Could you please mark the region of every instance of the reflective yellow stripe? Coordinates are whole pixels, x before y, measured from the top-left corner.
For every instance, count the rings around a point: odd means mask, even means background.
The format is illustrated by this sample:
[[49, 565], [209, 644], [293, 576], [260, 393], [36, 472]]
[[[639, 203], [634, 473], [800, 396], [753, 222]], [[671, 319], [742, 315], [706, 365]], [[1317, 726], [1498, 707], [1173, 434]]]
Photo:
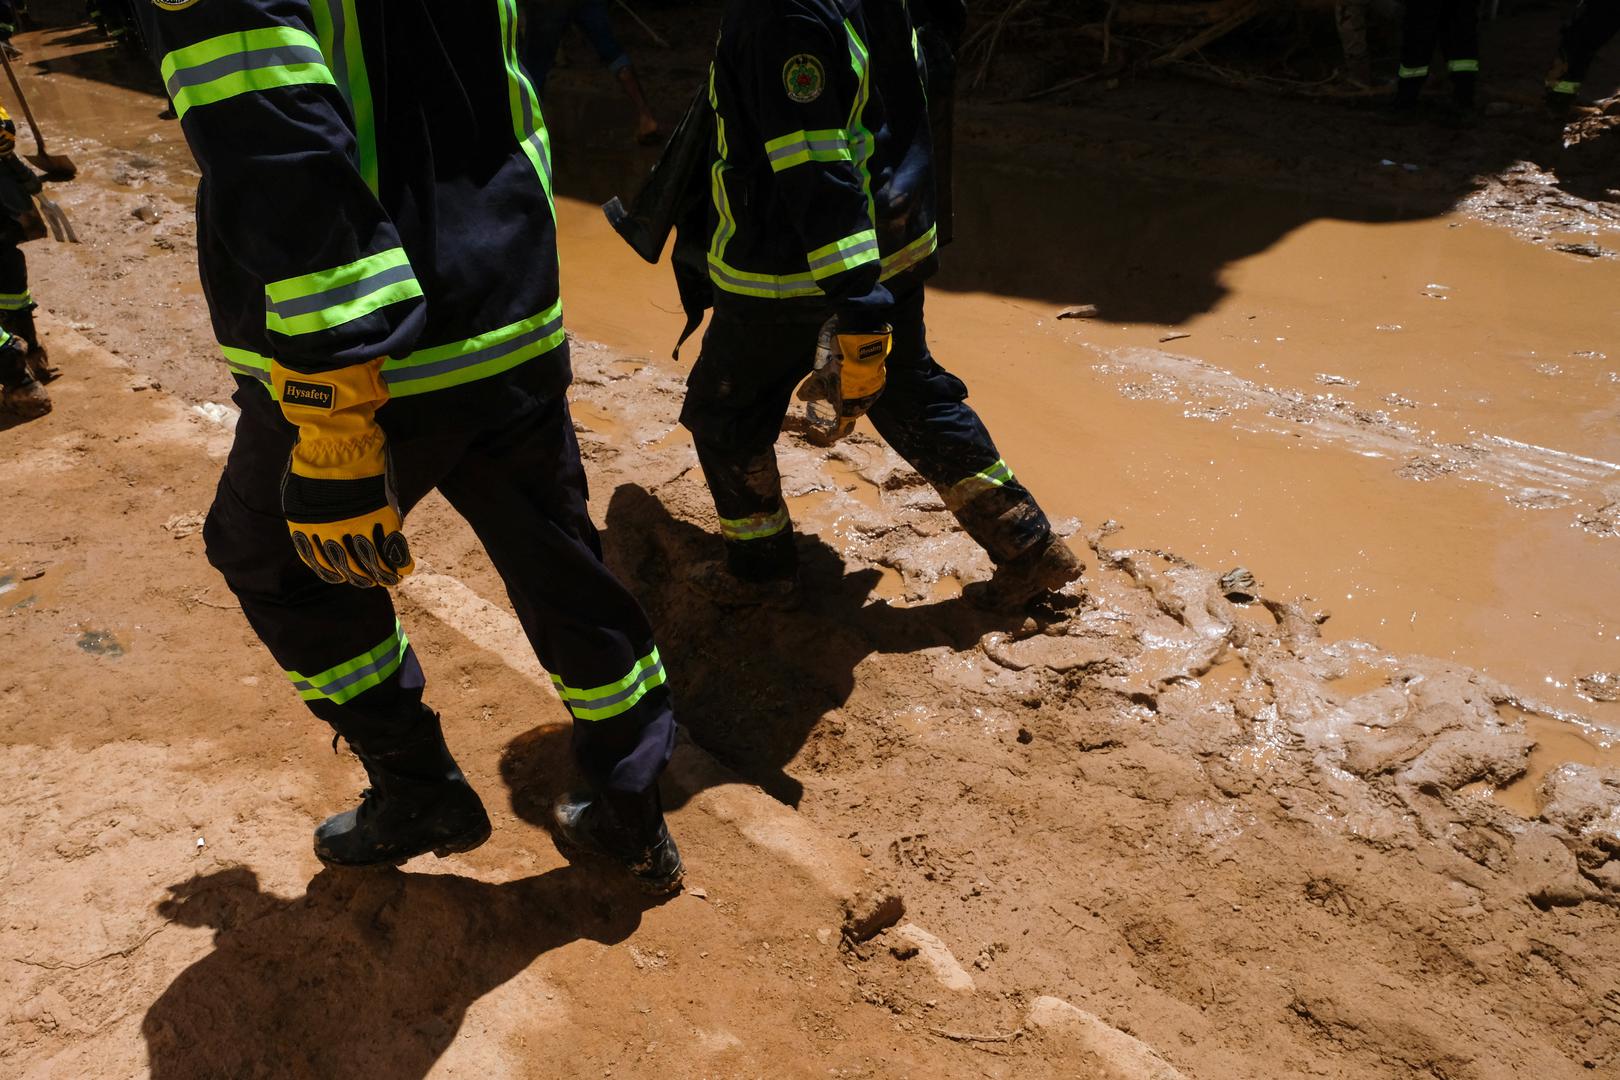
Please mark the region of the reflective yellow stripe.
[[768, 538], [781, 533], [792, 524], [786, 507], [780, 507], [775, 511], [737, 519], [720, 518], [721, 531], [724, 538], [731, 541], [748, 541]]
[[799, 165], [812, 162], [852, 161], [848, 132], [840, 128], [812, 131], [799, 131], [765, 143], [766, 155], [773, 171], [778, 173]]
[[647, 655], [638, 660], [624, 677], [606, 685], [585, 689], [571, 687], [560, 677], [553, 675], [552, 680], [560, 696], [577, 719], [588, 721], [601, 721], [621, 715], [634, 707], [650, 692], [666, 683], [667, 677], [658, 649], [654, 647]]
[[886, 281], [910, 269], [934, 254], [937, 250], [937, 226], [931, 226], [925, 234], [912, 242], [900, 251], [883, 258], [881, 279]]
[[1398, 70], [1398, 77], [1403, 79], [1416, 78], [1422, 78], [1427, 76], [1430, 70], [1427, 65], [1415, 67], [1409, 67], [1402, 65]]

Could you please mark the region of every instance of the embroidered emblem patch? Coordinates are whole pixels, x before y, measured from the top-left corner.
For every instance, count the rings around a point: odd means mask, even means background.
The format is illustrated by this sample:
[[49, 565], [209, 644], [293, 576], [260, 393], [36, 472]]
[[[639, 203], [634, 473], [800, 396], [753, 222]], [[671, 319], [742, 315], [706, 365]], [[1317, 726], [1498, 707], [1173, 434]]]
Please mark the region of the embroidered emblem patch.
[[783, 71], [784, 86], [789, 99], [802, 104], [811, 103], [820, 97], [825, 87], [825, 69], [817, 57], [806, 54], [800, 54], [791, 58], [785, 65]]

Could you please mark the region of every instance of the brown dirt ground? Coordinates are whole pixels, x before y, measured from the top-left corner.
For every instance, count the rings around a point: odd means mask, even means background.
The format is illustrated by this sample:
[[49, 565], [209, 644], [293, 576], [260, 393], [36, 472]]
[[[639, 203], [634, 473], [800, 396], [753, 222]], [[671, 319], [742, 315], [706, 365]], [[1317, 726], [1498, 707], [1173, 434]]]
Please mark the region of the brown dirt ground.
[[[843, 948], [837, 898], [692, 798], [672, 815], [698, 890], [652, 909], [591, 870], [565, 867], [533, 822], [564, 776], [560, 710], [500, 656], [406, 594], [401, 606], [461, 760], [492, 805], [496, 838], [471, 855], [371, 876], [317, 871], [306, 831], [359, 786], [352, 761], [332, 754], [202, 559], [197, 530], [229, 432], [192, 407], [227, 399], [194, 281], [194, 245], [178, 159], [101, 139], [88, 121], [71, 132], [74, 151], [108, 178], [61, 191], [88, 243], [30, 249], [61, 378], [52, 417], [5, 430], [0, 522], [0, 820], [13, 840], [0, 858], [0, 1071], [25, 1076], [1155, 1076], [1058, 1030], [1036, 1030], [1029, 1007], [1054, 994], [1140, 1039], [1187, 1077], [1578, 1077], [1620, 1074], [1620, 773], [1570, 765], [1549, 775], [1527, 819], [1473, 792], [1522, 777], [1536, 741], [1536, 706], [1469, 670], [1320, 638], [1312, 610], [1282, 597], [1234, 605], [1203, 569], [1163, 552], [1114, 550], [1105, 531], [1068, 523], [1094, 567], [1069, 614], [1018, 625], [986, 617], [955, 595], [987, 567], [919, 480], [878, 443], [860, 437], [828, 455], [786, 436], [782, 456], [813, 595], [797, 614], [722, 611], [691, 585], [692, 568], [714, 557], [712, 510], [678, 428], [679, 371], [577, 342], [575, 408], [610, 557], [650, 608], [694, 739], [899, 886], [912, 922], [944, 941], [973, 988], [948, 990], [898, 930]], [[424, 568], [499, 604], [503, 591], [468, 529], [433, 499], [410, 522]], [[1141, 137], [1181, 146], [1181, 122]]]

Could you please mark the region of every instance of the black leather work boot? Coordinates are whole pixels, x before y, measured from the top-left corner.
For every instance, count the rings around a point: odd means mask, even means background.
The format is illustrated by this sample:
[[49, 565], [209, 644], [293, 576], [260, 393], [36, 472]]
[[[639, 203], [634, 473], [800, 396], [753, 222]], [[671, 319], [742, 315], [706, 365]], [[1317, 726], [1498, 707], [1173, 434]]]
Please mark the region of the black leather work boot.
[[423, 717], [408, 736], [384, 746], [350, 744], [367, 771], [371, 786], [363, 792], [359, 806], [329, 818], [314, 831], [314, 850], [321, 863], [333, 867], [366, 867], [399, 864], [429, 851], [440, 857], [477, 848], [490, 836], [491, 825], [480, 799], [463, 776], [445, 744], [437, 714], [422, 705]]
[[971, 597], [979, 606], [991, 609], [1014, 609], [1062, 588], [1081, 577], [1086, 567], [1060, 536], [1052, 534], [1049, 538], [1013, 559], [998, 565], [989, 581], [969, 587]]
[[565, 795], [554, 804], [549, 824], [556, 845], [567, 858], [580, 853], [602, 857], [626, 867], [648, 894], [663, 896], [679, 892], [684, 874], [683, 862], [665, 822], [656, 788], [641, 796], [604, 796], [587, 793]]

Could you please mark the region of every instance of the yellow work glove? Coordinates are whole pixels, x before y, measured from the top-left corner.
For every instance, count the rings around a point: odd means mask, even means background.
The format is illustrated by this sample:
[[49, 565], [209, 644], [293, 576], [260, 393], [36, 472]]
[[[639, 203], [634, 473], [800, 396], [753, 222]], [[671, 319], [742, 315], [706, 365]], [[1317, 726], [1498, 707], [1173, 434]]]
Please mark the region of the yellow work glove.
[[366, 587], [395, 585], [414, 568], [392, 484], [385, 434], [375, 420], [375, 411], [389, 398], [377, 360], [312, 376], [291, 371], [272, 361], [272, 385], [285, 417], [300, 429], [282, 485], [282, 506], [297, 554], [325, 582]]
[[798, 390], [798, 397], [807, 403], [806, 411], [810, 440], [820, 445], [830, 445], [850, 433], [858, 419], [867, 413], [884, 389], [886, 378], [886, 362], [892, 346], [892, 329], [886, 326], [877, 332], [842, 333], [835, 317], [823, 325], [819, 336], [814, 370]]

